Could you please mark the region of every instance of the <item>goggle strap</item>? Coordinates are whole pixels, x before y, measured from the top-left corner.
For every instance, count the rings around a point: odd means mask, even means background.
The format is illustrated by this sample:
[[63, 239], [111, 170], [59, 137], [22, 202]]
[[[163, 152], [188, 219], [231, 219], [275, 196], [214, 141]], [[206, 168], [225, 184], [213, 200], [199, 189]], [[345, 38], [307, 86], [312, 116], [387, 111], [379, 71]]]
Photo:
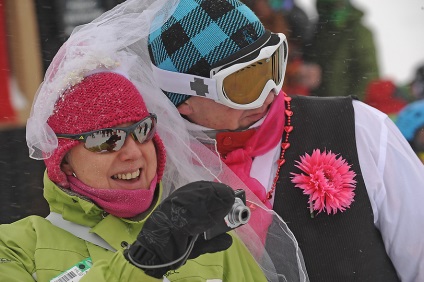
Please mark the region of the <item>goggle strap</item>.
[[183, 94], [193, 96], [197, 96], [211, 99], [217, 101], [218, 97], [216, 89], [216, 80], [214, 79], [188, 74], [169, 71], [161, 69], [152, 64], [153, 76], [159, 88], [165, 91], [173, 93]]
[[252, 60], [251, 59], [247, 60], [245, 59], [256, 52], [259, 52], [263, 48], [267, 46], [264, 46], [268, 43], [271, 37], [271, 31], [266, 30], [264, 34], [257, 40], [253, 43], [245, 47], [231, 55], [215, 63], [212, 67], [211, 74], [211, 78], [215, 74], [220, 70], [228, 65], [237, 63], [241, 63]]

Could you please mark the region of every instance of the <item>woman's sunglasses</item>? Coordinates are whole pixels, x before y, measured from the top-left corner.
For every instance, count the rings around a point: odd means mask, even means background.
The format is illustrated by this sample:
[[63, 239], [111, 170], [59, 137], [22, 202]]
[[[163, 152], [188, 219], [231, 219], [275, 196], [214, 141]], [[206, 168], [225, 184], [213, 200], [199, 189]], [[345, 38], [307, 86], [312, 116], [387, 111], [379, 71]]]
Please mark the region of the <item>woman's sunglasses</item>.
[[124, 144], [127, 137], [130, 135], [137, 141], [142, 144], [151, 140], [156, 132], [156, 127], [157, 117], [154, 113], [150, 115], [138, 122], [127, 127], [120, 127], [108, 128], [77, 134], [55, 134], [59, 138], [63, 138], [75, 140], [82, 142], [84, 142], [84, 146], [88, 151], [101, 153], [104, 152], [111, 152], [120, 150]]

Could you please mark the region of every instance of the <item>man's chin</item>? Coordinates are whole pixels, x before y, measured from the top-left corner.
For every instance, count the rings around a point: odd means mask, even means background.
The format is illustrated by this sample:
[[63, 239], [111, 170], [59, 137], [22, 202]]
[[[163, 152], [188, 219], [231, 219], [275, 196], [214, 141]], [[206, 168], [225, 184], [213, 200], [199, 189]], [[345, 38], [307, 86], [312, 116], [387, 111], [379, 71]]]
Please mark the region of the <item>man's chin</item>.
[[252, 121], [247, 122], [239, 127], [239, 128], [234, 131], [237, 131], [246, 130], [250, 128], [255, 125], [258, 121], [259, 121], [264, 117], [260, 117], [262, 118], [252, 120]]

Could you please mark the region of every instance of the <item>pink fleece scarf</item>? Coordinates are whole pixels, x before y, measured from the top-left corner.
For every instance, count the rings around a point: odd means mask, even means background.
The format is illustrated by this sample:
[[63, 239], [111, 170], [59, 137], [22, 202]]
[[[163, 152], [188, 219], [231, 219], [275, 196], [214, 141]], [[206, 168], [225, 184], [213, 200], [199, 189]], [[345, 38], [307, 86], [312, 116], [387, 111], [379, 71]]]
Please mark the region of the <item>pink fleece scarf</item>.
[[[224, 162], [249, 188], [268, 208], [273, 208], [267, 198], [267, 191], [259, 181], [254, 178], [250, 177], [250, 171], [252, 166], [253, 158], [264, 154], [278, 145], [283, 135], [285, 120], [284, 110], [285, 110], [284, 94], [280, 93], [275, 99], [263, 123], [245, 143], [244, 145], [226, 154], [223, 160]], [[239, 134], [239, 132], [223, 132], [217, 134], [217, 140], [223, 140], [222, 136], [218, 135], [234, 134], [233, 135]]]
[[80, 181], [80, 180], [73, 176], [66, 176], [70, 185], [71, 190], [90, 199], [107, 212], [117, 217], [124, 218], [128, 218], [133, 217], [147, 210], [151, 205], [156, 187], [157, 181], [157, 176], [156, 174], [150, 185], [149, 189], [126, 190], [104, 189], [98, 189], [90, 187]]

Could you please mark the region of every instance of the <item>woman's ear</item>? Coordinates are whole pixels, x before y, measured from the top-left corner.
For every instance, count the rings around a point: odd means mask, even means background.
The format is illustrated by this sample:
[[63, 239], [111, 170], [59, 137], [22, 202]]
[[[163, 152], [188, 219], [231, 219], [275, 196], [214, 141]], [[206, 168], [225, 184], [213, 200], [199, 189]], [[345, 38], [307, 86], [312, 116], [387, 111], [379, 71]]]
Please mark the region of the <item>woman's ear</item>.
[[186, 115], [184, 116], [190, 115], [193, 111], [193, 110], [189, 102], [189, 100], [186, 100], [186, 101], [182, 103], [182, 104], [178, 106], [178, 110], [181, 115]]
[[66, 154], [62, 161], [61, 165], [61, 169], [67, 176], [73, 175], [74, 171], [71, 165], [68, 160], [69, 154]]

